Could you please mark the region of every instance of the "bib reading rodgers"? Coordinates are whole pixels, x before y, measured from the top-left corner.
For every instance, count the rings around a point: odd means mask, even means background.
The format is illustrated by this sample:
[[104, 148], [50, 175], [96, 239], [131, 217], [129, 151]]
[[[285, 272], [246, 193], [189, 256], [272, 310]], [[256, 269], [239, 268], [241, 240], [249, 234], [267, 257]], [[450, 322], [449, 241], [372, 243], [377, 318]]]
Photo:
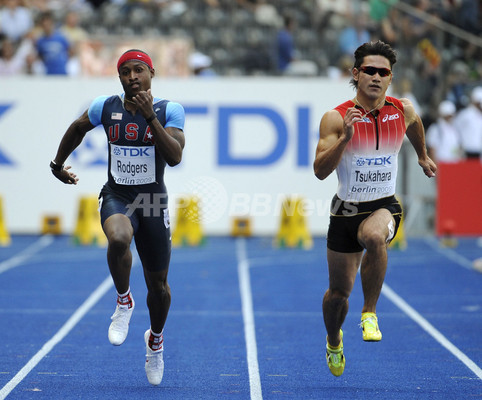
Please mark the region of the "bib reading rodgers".
[[377, 155], [376, 157], [358, 154], [352, 154], [351, 159], [347, 158], [347, 164], [351, 164], [344, 172], [342, 164], [340, 174], [348, 179], [340, 179], [340, 184], [338, 190], [339, 197], [346, 200], [355, 201], [369, 201], [390, 196], [395, 194], [398, 161], [397, 161], [398, 153], [389, 153], [387, 154]]
[[155, 146], [122, 146], [110, 144], [111, 162], [111, 166], [110, 171], [115, 183], [122, 185], [142, 185], [156, 182]]

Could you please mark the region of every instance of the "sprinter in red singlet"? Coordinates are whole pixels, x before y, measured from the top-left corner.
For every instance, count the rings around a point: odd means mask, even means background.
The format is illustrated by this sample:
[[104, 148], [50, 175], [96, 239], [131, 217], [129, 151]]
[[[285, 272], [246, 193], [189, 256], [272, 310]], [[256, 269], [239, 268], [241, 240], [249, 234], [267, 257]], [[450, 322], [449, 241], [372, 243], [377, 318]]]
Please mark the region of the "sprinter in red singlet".
[[362, 44], [356, 51], [351, 83], [356, 89], [356, 96], [323, 115], [319, 130], [319, 137], [314, 164], [314, 173], [322, 181], [336, 169], [339, 183], [337, 192], [332, 201], [329, 227], [327, 237], [327, 255], [329, 274], [329, 287], [323, 298], [323, 314], [327, 335], [326, 358], [329, 369], [335, 377], [342, 375], [345, 367], [342, 325], [348, 311], [348, 300], [361, 262], [360, 270], [364, 300], [360, 325], [363, 330], [363, 341], [380, 341], [382, 336], [378, 326], [376, 307], [384, 279], [387, 266], [387, 246], [396, 234], [402, 215], [402, 209], [395, 195], [398, 154], [406, 134], [418, 156], [418, 162], [427, 177], [435, 176], [436, 166], [426, 153], [424, 130], [421, 120], [410, 101], [387, 96], [386, 92], [392, 80], [392, 68], [396, 61], [396, 54], [392, 48], [381, 41]]

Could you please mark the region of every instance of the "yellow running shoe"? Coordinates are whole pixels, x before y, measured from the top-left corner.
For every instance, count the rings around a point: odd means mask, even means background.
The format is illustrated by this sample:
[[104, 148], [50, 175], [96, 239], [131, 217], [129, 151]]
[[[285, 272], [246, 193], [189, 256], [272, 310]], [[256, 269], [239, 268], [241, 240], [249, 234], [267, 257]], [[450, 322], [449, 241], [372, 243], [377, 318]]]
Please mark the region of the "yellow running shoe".
[[380, 341], [382, 338], [382, 334], [378, 326], [378, 322], [376, 314], [371, 312], [365, 312], [367, 313], [362, 313], [360, 326], [363, 331], [363, 341]]
[[340, 328], [340, 333], [341, 339], [340, 343], [337, 347], [333, 347], [329, 344], [327, 339], [326, 350], [326, 360], [329, 368], [332, 374], [337, 377], [341, 376], [343, 374], [345, 366], [345, 358], [343, 352], [343, 333]]

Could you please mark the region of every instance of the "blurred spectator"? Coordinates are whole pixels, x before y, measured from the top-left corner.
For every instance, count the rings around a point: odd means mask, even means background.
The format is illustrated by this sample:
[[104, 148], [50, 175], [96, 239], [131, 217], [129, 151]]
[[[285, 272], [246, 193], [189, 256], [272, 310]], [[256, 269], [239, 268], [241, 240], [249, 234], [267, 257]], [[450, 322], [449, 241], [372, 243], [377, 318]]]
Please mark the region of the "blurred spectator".
[[293, 33], [296, 23], [293, 17], [289, 16], [284, 16], [284, 25], [282, 29], [278, 31], [276, 42], [276, 56], [277, 62], [276, 64], [279, 72], [283, 73], [287, 68], [291, 62], [295, 59], [295, 53]]
[[478, 86], [472, 90], [471, 97], [471, 104], [467, 107], [459, 112], [455, 120], [455, 124], [461, 136], [461, 144], [467, 158], [481, 158], [482, 150], [482, 86]]
[[[161, 7], [162, 13], [165, 17], [176, 17], [181, 15], [187, 11], [188, 7], [186, 3], [182, 0], [166, 0], [159, 3], [157, 4]], [[156, 3], [155, 1], [151, 1], [152, 3]]]
[[82, 41], [88, 39], [88, 34], [79, 24], [80, 21], [78, 12], [71, 10], [66, 13], [64, 18], [64, 22], [61, 27], [60, 32], [70, 41], [71, 45], [76, 46]]
[[377, 23], [381, 23], [384, 19], [388, 18], [392, 7], [398, 0], [369, 0], [369, 15], [371, 20]]
[[338, 44], [342, 55], [353, 55], [355, 51], [358, 47], [364, 43], [370, 42], [370, 33], [367, 27], [368, 23], [367, 16], [365, 13], [362, 13], [351, 18], [352, 22], [347, 25], [341, 32], [339, 38]]
[[110, 59], [106, 60], [104, 56], [105, 47], [103, 42], [99, 40], [88, 40], [90, 41], [85, 41], [80, 44], [79, 55], [82, 75], [89, 76], [103, 76], [112, 74]]
[[258, 0], [255, 7], [254, 14], [254, 18], [257, 23], [261, 25], [270, 26], [277, 28], [279, 28], [283, 25], [282, 20], [275, 6], [271, 4], [266, 0]]
[[15, 42], [19, 40], [29, 33], [33, 27], [33, 18], [29, 9], [21, 6], [20, 0], [4, 0], [4, 7], [0, 11], [0, 31], [6, 35], [10, 39]]
[[451, 163], [460, 161], [462, 157], [459, 134], [455, 128], [454, 119], [456, 112], [456, 106], [450, 101], [446, 100], [441, 102], [438, 108], [438, 119], [428, 127], [426, 135], [426, 140], [429, 156], [436, 163], [440, 162]]
[[33, 13], [35, 16], [43, 12], [49, 11], [62, 15], [66, 10], [85, 11], [91, 11], [92, 8], [90, 4], [87, 0], [24, 0], [24, 2]]
[[467, 87], [470, 81], [469, 71], [469, 67], [463, 60], [458, 60], [453, 62], [446, 76], [447, 96], [448, 99], [455, 103], [458, 109], [465, 107], [469, 104], [470, 100], [466, 93]]
[[430, 0], [415, 0], [414, 8], [415, 7], [416, 14], [409, 14], [402, 16], [402, 32], [399, 33], [403, 36], [405, 41], [410, 45], [416, 45], [421, 39], [429, 37], [428, 33], [430, 29], [430, 25], [422, 18], [418, 14], [427, 15], [430, 7]]
[[213, 77], [217, 74], [211, 69], [212, 63], [212, 58], [200, 52], [193, 52], [189, 57], [189, 66], [194, 76], [207, 77]]
[[0, 42], [0, 76], [10, 75], [23, 74], [29, 71], [34, 58], [34, 48], [31, 40], [26, 38], [21, 41], [18, 47], [9, 38], [5, 37]]
[[66, 37], [56, 29], [53, 15], [49, 12], [45, 12], [40, 15], [39, 22], [41, 32], [36, 42], [36, 49], [39, 57], [45, 67], [45, 73], [49, 75], [67, 75], [67, 65], [70, 55], [70, 44]]
[[400, 35], [402, 28], [401, 24], [402, 18], [401, 12], [397, 8], [392, 7], [388, 11], [386, 16], [381, 20], [379, 24], [380, 38], [384, 42], [396, 47], [403, 41]]
[[327, 76], [331, 79], [351, 79], [352, 75], [352, 70], [354, 62], [353, 58], [348, 55], [343, 55], [338, 61], [336, 66], [332, 66], [328, 67], [327, 72]]
[[478, 35], [482, 32], [481, 28], [480, 13], [480, 2], [477, 0], [461, 0], [457, 2], [458, 10], [456, 16], [456, 25], [465, 30], [473, 34]]
[[332, 29], [337, 30], [342, 29], [345, 24], [346, 19], [355, 14], [354, 8], [356, 7], [355, 2], [350, 0], [315, 0], [315, 2], [311, 17], [314, 28], [319, 31], [323, 31], [327, 29]]
[[78, 12], [72, 10], [67, 13], [64, 18], [64, 22], [59, 31], [66, 37], [70, 44], [69, 55], [69, 59], [67, 65], [67, 71], [68, 75], [78, 75], [81, 73], [80, 58], [80, 45], [83, 41], [87, 40], [89, 35], [87, 33], [79, 24], [79, 16]]
[[402, 78], [402, 79], [394, 81], [393, 89], [395, 93], [397, 98], [406, 98], [411, 101], [416, 113], [422, 117], [424, 116], [425, 112], [420, 105], [420, 104], [412, 89], [413, 88], [412, 81], [407, 78]]

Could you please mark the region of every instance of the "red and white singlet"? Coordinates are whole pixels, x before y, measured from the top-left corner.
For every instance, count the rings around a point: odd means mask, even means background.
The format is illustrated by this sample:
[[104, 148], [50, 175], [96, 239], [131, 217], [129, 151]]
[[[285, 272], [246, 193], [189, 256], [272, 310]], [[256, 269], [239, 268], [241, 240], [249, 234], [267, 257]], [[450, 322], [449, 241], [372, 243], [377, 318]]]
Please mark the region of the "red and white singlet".
[[[346, 147], [341, 160], [336, 169], [339, 182], [337, 193], [338, 197], [345, 201], [361, 202], [370, 201], [390, 196], [395, 194], [396, 181], [398, 165], [397, 159], [406, 131], [403, 105], [397, 98], [387, 96], [384, 105], [378, 112], [376, 116], [369, 114], [364, 116], [363, 121], [354, 124], [354, 135]], [[347, 109], [355, 106], [354, 102], [350, 100], [334, 108], [344, 117]]]

